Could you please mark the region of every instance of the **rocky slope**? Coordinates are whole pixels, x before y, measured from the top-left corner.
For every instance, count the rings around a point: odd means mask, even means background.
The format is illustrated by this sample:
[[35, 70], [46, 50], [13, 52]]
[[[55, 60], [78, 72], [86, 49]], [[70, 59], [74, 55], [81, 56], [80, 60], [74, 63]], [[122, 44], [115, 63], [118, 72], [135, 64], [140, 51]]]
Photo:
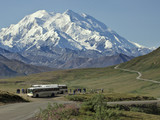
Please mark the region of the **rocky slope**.
[[43, 67], [31, 65], [26, 64], [22, 62], [15, 60], [11, 60], [1, 55], [0, 56], [0, 70], [1, 70], [0, 74], [0, 78], [9, 77], [21, 75], [26, 75], [36, 73], [50, 71], [55, 69], [53, 69], [47, 67]]

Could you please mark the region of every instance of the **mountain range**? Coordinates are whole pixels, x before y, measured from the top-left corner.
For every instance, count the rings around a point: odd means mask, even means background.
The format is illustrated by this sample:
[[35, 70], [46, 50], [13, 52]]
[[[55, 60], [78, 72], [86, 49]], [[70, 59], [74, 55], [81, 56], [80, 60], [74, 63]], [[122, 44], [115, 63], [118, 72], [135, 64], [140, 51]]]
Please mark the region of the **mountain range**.
[[29, 65], [17, 60], [12, 60], [7, 58], [0, 54], [0, 70], [1, 70], [0, 74], [0, 78], [10, 77], [17, 76], [27, 75], [35, 73], [50, 71], [56, 70], [55, 69], [47, 67], [39, 66]]
[[[14, 25], [13, 24], [7, 28], [2, 28], [0, 31], [0, 48], [4, 56], [10, 59], [15, 59], [31, 64], [36, 65], [40, 65], [49, 66], [55, 68], [70, 68], [93, 67], [105, 67], [111, 65], [118, 64], [122, 62], [128, 61], [134, 57], [146, 54], [152, 51], [152, 49], [145, 47], [127, 40], [119, 35], [108, 27], [103, 23], [97, 20], [93, 17], [84, 13], [80, 14], [76, 13], [72, 10], [68, 10], [63, 13], [57, 13], [51, 12], [49, 13], [44, 10], [40, 10], [32, 14], [25, 16], [21, 21]], [[123, 61], [116, 59], [118, 55]], [[123, 59], [123, 57], [128, 55], [127, 59]], [[110, 60], [112, 56], [112, 60], [108, 61]]]

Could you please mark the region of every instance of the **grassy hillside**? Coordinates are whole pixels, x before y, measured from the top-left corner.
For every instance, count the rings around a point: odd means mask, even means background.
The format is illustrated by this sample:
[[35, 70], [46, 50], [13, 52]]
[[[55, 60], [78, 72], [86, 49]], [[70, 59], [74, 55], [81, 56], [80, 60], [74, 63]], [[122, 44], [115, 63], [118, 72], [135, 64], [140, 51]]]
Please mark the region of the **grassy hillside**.
[[146, 55], [135, 58], [130, 61], [127, 62], [120, 65], [119, 67], [122, 68], [130, 69], [134, 70], [138, 70], [138, 71], [142, 72], [143, 76], [143, 78], [151, 79], [155, 80], [160, 81], [160, 48], [159, 48], [154, 51]]
[[99, 89], [103, 88], [105, 92], [129, 93], [154, 96], [156, 97], [160, 95], [159, 93], [160, 89], [159, 85], [143, 81], [136, 80], [137, 74], [135, 73], [126, 72], [119, 70], [115, 70], [114, 67], [109, 67], [107, 68], [96, 68], [84, 69], [66, 70], [49, 72], [36, 74], [31, 75], [23, 77], [17, 77], [9, 79], [0, 79], [0, 89], [7, 91], [15, 92], [17, 88], [26, 88], [33, 84], [52, 83], [60, 83], [67, 84], [68, 86], [73, 88], [77, 87], [85, 87], [89, 89]]

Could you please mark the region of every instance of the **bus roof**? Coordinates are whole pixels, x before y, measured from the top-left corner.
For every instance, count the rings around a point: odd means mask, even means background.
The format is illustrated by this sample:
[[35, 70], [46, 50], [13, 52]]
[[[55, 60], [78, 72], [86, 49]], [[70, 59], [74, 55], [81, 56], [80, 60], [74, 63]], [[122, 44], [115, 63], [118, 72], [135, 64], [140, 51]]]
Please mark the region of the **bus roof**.
[[67, 86], [64, 84], [58, 84], [58, 86]]
[[43, 84], [45, 85], [33, 85], [30, 87], [54, 87], [63, 86], [67, 86], [64, 84], [45, 84], [47, 85]]
[[33, 86], [27, 89], [42, 89], [45, 88], [43, 89], [48, 88], [60, 88], [57, 86], [52, 86], [46, 85], [43, 85], [39, 86]]

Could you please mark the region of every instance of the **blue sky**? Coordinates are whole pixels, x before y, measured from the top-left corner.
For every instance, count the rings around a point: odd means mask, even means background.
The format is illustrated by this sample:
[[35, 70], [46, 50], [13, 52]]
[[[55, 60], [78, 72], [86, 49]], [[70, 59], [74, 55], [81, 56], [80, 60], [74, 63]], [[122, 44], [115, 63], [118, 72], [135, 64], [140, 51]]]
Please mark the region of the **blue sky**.
[[135, 42], [148, 47], [159, 47], [160, 45], [160, 0], [0, 0], [0, 28], [7, 27], [11, 24], [15, 24], [19, 22], [23, 17], [27, 15], [37, 11], [43, 9], [49, 12], [63, 12], [67, 9], [70, 9], [78, 13], [86, 13], [94, 17], [104, 23], [113, 30], [117, 32], [120, 35], [131, 41]]

